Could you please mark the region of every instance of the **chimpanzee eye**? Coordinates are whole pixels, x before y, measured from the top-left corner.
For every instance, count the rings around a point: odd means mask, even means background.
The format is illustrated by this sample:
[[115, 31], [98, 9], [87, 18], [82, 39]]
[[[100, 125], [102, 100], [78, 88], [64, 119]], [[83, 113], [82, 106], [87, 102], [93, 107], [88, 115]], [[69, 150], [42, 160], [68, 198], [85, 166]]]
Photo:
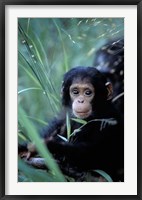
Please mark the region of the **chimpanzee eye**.
[[85, 93], [86, 96], [91, 96], [92, 95], [92, 91], [90, 90], [86, 90]]
[[77, 89], [73, 89], [72, 92], [75, 96], [76, 95], [80, 93], [79, 92]]

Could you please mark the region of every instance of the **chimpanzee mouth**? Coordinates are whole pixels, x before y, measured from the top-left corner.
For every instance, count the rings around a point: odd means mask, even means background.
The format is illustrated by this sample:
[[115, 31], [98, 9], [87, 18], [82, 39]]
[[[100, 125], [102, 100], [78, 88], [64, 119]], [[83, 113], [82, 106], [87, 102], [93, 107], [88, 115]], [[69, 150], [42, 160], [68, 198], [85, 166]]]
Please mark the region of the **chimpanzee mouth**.
[[83, 118], [85, 118], [89, 116], [90, 115], [90, 111], [84, 111], [86, 112], [80, 111], [78, 111], [74, 113], [76, 117]]
[[89, 113], [89, 111], [85, 112], [82, 112], [80, 111], [75, 113], [80, 114], [85, 114]]

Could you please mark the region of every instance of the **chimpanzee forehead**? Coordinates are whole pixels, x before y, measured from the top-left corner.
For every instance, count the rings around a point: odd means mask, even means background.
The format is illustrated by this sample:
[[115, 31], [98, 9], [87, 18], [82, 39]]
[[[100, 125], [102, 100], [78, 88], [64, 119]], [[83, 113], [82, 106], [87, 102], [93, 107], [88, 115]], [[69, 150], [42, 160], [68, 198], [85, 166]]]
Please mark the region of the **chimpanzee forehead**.
[[94, 86], [92, 85], [89, 79], [90, 78], [83, 78], [83, 80], [80, 76], [79, 78], [74, 78], [72, 83], [70, 87], [70, 91], [71, 90], [74, 88], [76, 88], [84, 90], [89, 89], [93, 91], [95, 90]]
[[91, 82], [89, 77], [73, 77], [72, 84], [91, 84]]
[[77, 83], [73, 83], [70, 87], [70, 90], [75, 89], [73, 88], [80, 89], [84, 90], [89, 89], [93, 91], [95, 90], [93, 89], [95, 89], [91, 83], [77, 82], [79, 83], [75, 82]]

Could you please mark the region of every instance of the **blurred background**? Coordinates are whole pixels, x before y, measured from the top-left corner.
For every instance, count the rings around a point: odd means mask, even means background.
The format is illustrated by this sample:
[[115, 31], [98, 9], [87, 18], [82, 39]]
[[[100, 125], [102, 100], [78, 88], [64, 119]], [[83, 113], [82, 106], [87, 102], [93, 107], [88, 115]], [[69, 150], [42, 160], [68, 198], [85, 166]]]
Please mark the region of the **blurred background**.
[[25, 109], [28, 116], [34, 123], [36, 120], [36, 126], [39, 128], [43, 126], [59, 112], [60, 108], [60, 93], [63, 74], [71, 68], [77, 66], [92, 66], [95, 59], [96, 53], [102, 46], [108, 42], [117, 40], [124, 37], [124, 18], [91, 18], [87, 19], [83, 18], [80, 19], [76, 18], [18, 18], [19, 27], [18, 56], [18, 92], [19, 106], [21, 106]]
[[[53, 117], [57, 115], [61, 107], [61, 100], [60, 94], [62, 81], [64, 73], [73, 67], [78, 66], [94, 66], [97, 54], [100, 49], [104, 45], [124, 38], [124, 18], [19, 18], [18, 21], [18, 108], [24, 110], [24, 115], [28, 120], [28, 122], [32, 123], [37, 131], [40, 132], [48, 123]], [[19, 128], [18, 133], [19, 143], [28, 139], [28, 135], [24, 129], [27, 125], [20, 119], [22, 115], [19, 115]]]

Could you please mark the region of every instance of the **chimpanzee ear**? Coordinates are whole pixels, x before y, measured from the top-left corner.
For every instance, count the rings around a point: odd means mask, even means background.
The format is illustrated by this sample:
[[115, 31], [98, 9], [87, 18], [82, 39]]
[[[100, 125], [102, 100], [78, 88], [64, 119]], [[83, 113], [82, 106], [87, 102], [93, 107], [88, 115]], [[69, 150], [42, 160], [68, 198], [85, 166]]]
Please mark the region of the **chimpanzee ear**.
[[111, 82], [107, 82], [105, 85], [106, 87], [108, 92], [107, 96], [107, 100], [110, 100], [112, 98], [113, 92], [113, 88]]
[[62, 98], [63, 94], [63, 88], [61, 88], [60, 95]]
[[62, 85], [60, 93], [61, 98], [63, 96], [63, 92], [64, 86], [63, 87], [64, 81], [62, 81]]

